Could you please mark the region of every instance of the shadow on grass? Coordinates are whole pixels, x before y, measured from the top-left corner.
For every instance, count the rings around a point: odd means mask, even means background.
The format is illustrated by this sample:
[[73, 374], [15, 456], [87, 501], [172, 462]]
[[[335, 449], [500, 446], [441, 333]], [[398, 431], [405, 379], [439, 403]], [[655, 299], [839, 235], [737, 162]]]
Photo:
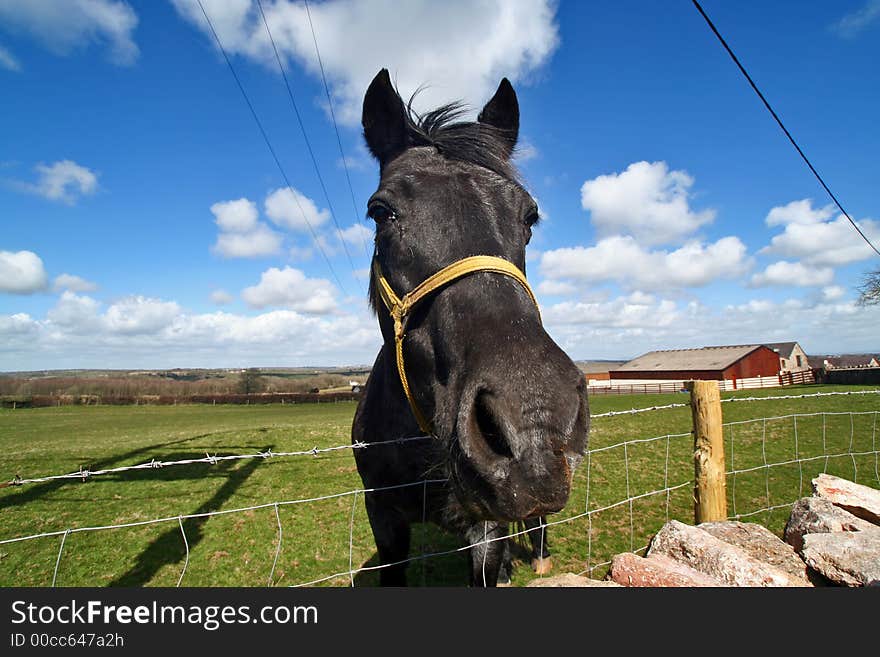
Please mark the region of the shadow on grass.
[[[469, 565], [467, 551], [455, 551], [463, 545], [458, 538], [430, 523], [413, 525], [413, 534], [409, 557], [414, 560], [409, 564], [407, 571], [407, 584], [412, 587], [465, 587], [469, 585]], [[528, 536], [520, 535], [509, 539], [511, 560], [514, 568], [530, 568], [533, 547]], [[354, 582], [355, 587], [376, 587], [380, 585], [380, 561], [378, 552], [374, 552], [359, 568], [373, 568], [355, 573]], [[521, 531], [523, 526], [511, 527], [511, 531]], [[452, 552], [438, 556], [424, 556], [444, 552]]]
[[[38, 484], [30, 484], [17, 490], [12, 493], [0, 498], [0, 510], [30, 502], [52, 493], [62, 487], [79, 483], [78, 479], [58, 479]], [[206, 437], [211, 434], [198, 435], [148, 446], [120, 454], [111, 456], [89, 464], [88, 469], [92, 471], [109, 468], [143, 454], [151, 452], [155, 453], [155, 450], [195, 440]], [[129, 475], [138, 472], [148, 472], [155, 476], [157, 470], [145, 471], [129, 471]], [[197, 456], [205, 456], [201, 454]]]
[[[417, 523], [412, 526], [413, 531], [409, 556], [412, 560], [407, 569], [407, 584], [411, 587], [460, 587], [468, 585], [468, 560], [466, 551], [454, 552], [440, 556], [421, 556], [453, 551], [462, 546], [460, 539], [431, 523]], [[381, 569], [356, 572], [354, 579], [354, 587], [379, 587]], [[361, 568], [377, 568], [380, 564], [378, 552], [374, 552], [372, 556], [359, 567]]]
[[[127, 586], [134, 587], [146, 585], [164, 565], [185, 562], [187, 551], [179, 525], [175, 525], [155, 540], [138, 556], [137, 561], [128, 571], [111, 582], [108, 586]], [[246, 462], [239, 468], [229, 471], [227, 479], [211, 498], [198, 507], [192, 514], [208, 513], [219, 510], [223, 505], [262, 463], [264, 459], [256, 459]], [[204, 537], [203, 529], [210, 516], [185, 519], [182, 523], [190, 553]], [[266, 451], [274, 446], [270, 446], [260, 451]]]

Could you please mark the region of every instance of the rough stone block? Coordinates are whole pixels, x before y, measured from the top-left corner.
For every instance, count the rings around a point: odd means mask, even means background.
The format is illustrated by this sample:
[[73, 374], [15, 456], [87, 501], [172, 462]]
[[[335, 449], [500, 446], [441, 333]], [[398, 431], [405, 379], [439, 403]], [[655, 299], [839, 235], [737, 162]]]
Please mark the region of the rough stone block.
[[854, 483], [848, 480], [825, 474], [821, 474], [812, 480], [813, 490], [815, 495], [829, 499], [831, 502], [858, 517], [868, 521], [876, 525], [880, 525], [880, 490]]
[[701, 572], [662, 554], [654, 554], [645, 558], [632, 553], [617, 554], [613, 559], [609, 573], [609, 579], [623, 586], [632, 587], [720, 587], [728, 585]]
[[697, 527], [707, 532], [716, 538], [743, 549], [748, 555], [756, 559], [774, 566], [809, 584], [809, 580], [806, 566], [793, 547], [781, 539], [768, 529], [760, 524], [735, 521], [701, 523]]
[[761, 586], [798, 587], [811, 586], [801, 578], [796, 577], [777, 567], [754, 558], [741, 548], [714, 537], [702, 529], [673, 520], [665, 524], [651, 541], [648, 554], [664, 554], [730, 586]]
[[807, 564], [830, 581], [847, 586], [880, 586], [880, 533], [858, 532], [835, 532], [831, 533], [808, 534], [804, 536], [803, 556]]
[[784, 540], [800, 553], [802, 551], [804, 535], [818, 533], [865, 531], [870, 532], [880, 532], [880, 527], [858, 517], [841, 508], [834, 505], [829, 499], [822, 497], [805, 497], [797, 501], [793, 507], [785, 527], [784, 534]]
[[526, 587], [618, 587], [619, 585], [615, 582], [592, 579], [570, 573], [566, 573], [555, 576], [542, 578], [536, 578], [528, 583]]

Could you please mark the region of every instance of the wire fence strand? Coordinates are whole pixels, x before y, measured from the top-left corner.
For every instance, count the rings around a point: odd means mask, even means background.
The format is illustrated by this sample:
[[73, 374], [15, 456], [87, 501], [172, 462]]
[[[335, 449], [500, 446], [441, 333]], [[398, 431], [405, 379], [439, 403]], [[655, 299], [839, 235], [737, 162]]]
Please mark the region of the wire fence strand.
[[318, 455], [339, 451], [364, 449], [418, 441], [428, 440], [432, 436], [414, 436], [370, 443], [358, 441], [348, 444], [322, 448], [314, 447], [308, 450], [275, 452], [270, 449], [262, 452], [222, 456], [207, 454], [205, 457], [172, 461], [153, 460], [135, 465], [95, 470], [84, 468], [64, 474], [27, 478], [16, 477], [0, 485], [0, 487], [19, 486], [29, 484], [68, 479], [84, 481], [97, 476], [116, 474], [131, 471], [156, 469], [187, 465], [201, 464], [216, 465], [223, 462], [256, 459], [264, 459]]

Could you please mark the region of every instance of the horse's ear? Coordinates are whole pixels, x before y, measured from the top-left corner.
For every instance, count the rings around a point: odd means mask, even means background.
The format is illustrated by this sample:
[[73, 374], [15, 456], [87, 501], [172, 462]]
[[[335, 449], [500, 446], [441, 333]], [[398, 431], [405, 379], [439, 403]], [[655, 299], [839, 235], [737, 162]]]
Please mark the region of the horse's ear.
[[402, 100], [392, 84], [388, 70], [383, 68], [375, 77], [366, 92], [363, 105], [362, 122], [365, 140], [370, 150], [382, 165], [405, 149], [407, 141], [406, 118], [406, 110]]
[[519, 126], [519, 107], [516, 94], [509, 80], [505, 77], [501, 82], [495, 94], [479, 114], [478, 121], [499, 129], [508, 147], [508, 154], [512, 153], [517, 141]]

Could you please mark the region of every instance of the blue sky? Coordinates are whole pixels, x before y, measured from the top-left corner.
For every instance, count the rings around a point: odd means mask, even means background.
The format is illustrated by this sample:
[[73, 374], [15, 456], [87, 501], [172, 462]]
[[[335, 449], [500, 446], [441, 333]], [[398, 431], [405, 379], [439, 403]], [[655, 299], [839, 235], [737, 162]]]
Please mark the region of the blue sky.
[[[528, 248], [528, 272], [549, 332], [573, 358], [630, 358], [653, 349], [796, 340], [810, 353], [878, 351], [880, 310], [855, 305], [860, 277], [880, 261], [841, 216], [689, 2], [412, 2], [328, 0], [309, 4], [352, 184], [350, 190], [330, 116], [305, 7], [301, 2], [262, 0], [328, 193], [323, 194], [254, 0], [203, 1], [295, 191], [288, 191], [195, 2], [0, 0], [0, 369], [292, 366], [372, 363], [379, 344], [377, 325], [364, 303], [372, 228], [364, 207], [378, 180], [377, 168], [364, 149], [359, 126], [360, 102], [372, 75], [386, 66], [405, 95], [424, 83], [421, 109], [460, 97], [477, 112], [505, 75], [513, 81], [521, 106], [519, 166], [545, 217]], [[705, 2], [704, 7], [855, 221], [880, 246], [880, 130], [880, 2]]]

